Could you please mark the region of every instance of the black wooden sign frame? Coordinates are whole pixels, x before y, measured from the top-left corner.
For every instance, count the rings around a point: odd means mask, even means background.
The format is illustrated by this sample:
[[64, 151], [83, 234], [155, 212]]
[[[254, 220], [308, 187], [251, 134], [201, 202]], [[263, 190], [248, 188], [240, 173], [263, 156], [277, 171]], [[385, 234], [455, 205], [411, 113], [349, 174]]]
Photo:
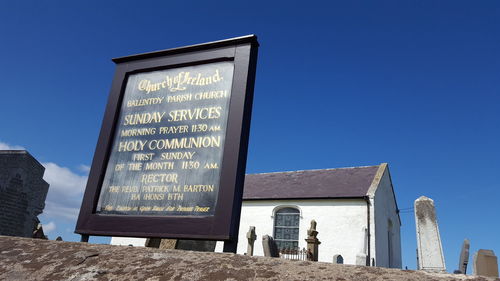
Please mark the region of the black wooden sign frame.
[[[258, 44], [256, 36], [251, 35], [219, 41], [112, 59], [117, 65], [94, 157], [76, 227], [75, 232], [82, 235], [82, 241], [88, 240], [88, 235], [188, 239], [225, 240], [225, 251], [235, 252], [238, 235], [247, 153], [256, 67]], [[220, 177], [220, 184], [214, 216], [152, 216], [106, 215], [95, 213], [112, 146], [128, 75], [135, 73], [210, 63], [231, 60], [234, 64], [233, 79]]]

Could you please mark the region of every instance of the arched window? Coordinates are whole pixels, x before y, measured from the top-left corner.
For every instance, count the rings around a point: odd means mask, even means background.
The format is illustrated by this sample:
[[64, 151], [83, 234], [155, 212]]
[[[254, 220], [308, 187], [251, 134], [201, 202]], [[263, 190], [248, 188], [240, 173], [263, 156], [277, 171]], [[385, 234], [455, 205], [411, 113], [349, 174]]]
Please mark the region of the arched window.
[[293, 208], [289, 207], [285, 207], [280, 209], [276, 211], [274, 219], [274, 239], [276, 242], [279, 249], [297, 249], [298, 247], [299, 231], [300, 213], [298, 209]]

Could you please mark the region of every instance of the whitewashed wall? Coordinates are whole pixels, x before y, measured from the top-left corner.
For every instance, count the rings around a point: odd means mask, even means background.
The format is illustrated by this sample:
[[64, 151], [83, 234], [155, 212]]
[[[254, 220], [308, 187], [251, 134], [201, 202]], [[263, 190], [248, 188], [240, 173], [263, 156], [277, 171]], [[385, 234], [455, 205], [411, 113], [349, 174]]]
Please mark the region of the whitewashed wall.
[[[343, 257], [345, 264], [355, 264], [356, 255], [363, 251], [363, 229], [367, 227], [367, 203], [362, 199], [327, 199], [323, 200], [270, 200], [244, 201], [242, 207], [237, 254], [246, 254], [247, 246], [246, 234], [250, 226], [256, 226], [257, 239], [255, 242], [254, 255], [263, 257], [262, 240], [263, 235], [273, 235], [274, 213], [279, 207], [296, 207], [300, 210], [299, 245], [302, 249], [306, 247], [305, 239], [312, 219], [317, 221], [318, 240], [322, 243], [319, 247], [319, 261], [326, 262], [332, 262], [333, 256], [340, 253]], [[371, 256], [375, 258], [376, 266], [401, 268], [401, 256], [400, 225], [392, 192], [389, 175], [386, 171], [382, 177], [379, 185], [373, 197], [371, 211]], [[111, 241], [112, 245], [123, 245], [144, 246], [146, 239], [142, 238], [135, 238], [113, 237]], [[392, 244], [393, 260], [389, 265], [388, 250], [388, 218], [393, 222]], [[217, 242], [216, 252], [222, 252], [224, 242]]]
[[144, 247], [147, 239], [145, 238], [122, 237], [112, 237], [111, 240], [110, 244], [113, 245], [120, 245], [127, 246], [131, 245], [137, 247], [137, 246], [141, 246]]
[[[375, 256], [376, 266], [384, 267], [401, 268], [402, 265], [401, 250], [400, 223], [398, 214], [396, 212], [396, 203], [394, 199], [390, 177], [387, 168], [381, 178], [380, 183], [374, 195], [374, 217], [375, 221], [373, 234], [375, 234], [375, 254], [371, 254]], [[389, 247], [389, 219], [392, 223], [392, 231], [390, 232], [392, 243], [391, 247]], [[392, 258], [389, 264], [389, 249], [391, 249], [391, 254]]]
[[[361, 199], [337, 199], [333, 200], [270, 200], [248, 201], [243, 202], [240, 225], [239, 238], [237, 253], [244, 254], [247, 249], [247, 244], [246, 233], [251, 225], [256, 227], [257, 240], [255, 242], [255, 246], [254, 255], [263, 256], [262, 241], [262, 235], [273, 235], [274, 212], [278, 206], [289, 207], [298, 207], [301, 213], [299, 229], [299, 246], [304, 249], [307, 243], [303, 240], [307, 237], [307, 232], [313, 219], [317, 221], [318, 238], [322, 244], [319, 247], [319, 261], [328, 262], [332, 262], [333, 256], [340, 253], [343, 256], [345, 264], [355, 264], [356, 253], [360, 252], [363, 244], [362, 237], [362, 230], [367, 224], [366, 202]], [[223, 243], [218, 241], [216, 251], [221, 252]]]

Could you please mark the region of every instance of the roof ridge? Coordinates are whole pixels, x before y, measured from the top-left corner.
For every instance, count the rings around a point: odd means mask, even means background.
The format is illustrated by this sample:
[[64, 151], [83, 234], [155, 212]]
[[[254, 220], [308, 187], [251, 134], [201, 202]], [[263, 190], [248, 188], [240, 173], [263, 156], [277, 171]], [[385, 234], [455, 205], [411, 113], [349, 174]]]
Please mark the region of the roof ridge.
[[29, 154], [29, 152], [27, 150], [23, 149], [10, 149], [6, 150], [0, 150], [0, 153], [5, 154]]
[[347, 169], [366, 168], [374, 167], [378, 167], [382, 164], [379, 164], [377, 165], [360, 166], [348, 167], [333, 168], [319, 169], [312, 169], [304, 170], [284, 171], [272, 172], [262, 173], [258, 173], [246, 174], [249, 175], [258, 175], [275, 174], [294, 173], [300, 172], [319, 171], [325, 171], [336, 170]]

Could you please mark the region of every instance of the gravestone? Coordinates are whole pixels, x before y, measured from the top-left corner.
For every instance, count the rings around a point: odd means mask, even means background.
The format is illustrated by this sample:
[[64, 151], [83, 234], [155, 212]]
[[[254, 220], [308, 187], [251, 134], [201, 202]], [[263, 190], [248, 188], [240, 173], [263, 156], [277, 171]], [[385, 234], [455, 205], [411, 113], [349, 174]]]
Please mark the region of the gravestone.
[[463, 243], [459, 259], [458, 271], [457, 269], [454, 273], [459, 274], [466, 274], [468, 262], [469, 260], [469, 253], [470, 243], [468, 239], [465, 239]]
[[342, 264], [344, 263], [344, 259], [343, 259], [342, 255], [338, 254], [336, 255], [334, 255], [333, 258], [333, 263], [336, 264]]
[[494, 250], [490, 250], [480, 249], [474, 256], [473, 263], [474, 271], [474, 275], [486, 276], [491, 277], [499, 277], [498, 260], [493, 251]]
[[195, 251], [206, 252], [214, 252], [215, 250], [216, 245], [216, 241], [206, 240], [194, 240], [178, 239], [177, 242], [176, 249]]
[[426, 196], [422, 196], [416, 200], [414, 204], [416, 227], [417, 239], [418, 269], [430, 272], [445, 272], [446, 268], [437, 220], [434, 201]]
[[154, 248], [158, 248], [160, 247], [161, 241], [163, 239], [157, 238], [147, 238], [144, 246], [147, 247]]
[[32, 237], [34, 232], [37, 228], [39, 223], [37, 216], [42, 213], [45, 206], [45, 200], [48, 192], [49, 184], [43, 180], [43, 176], [45, 169], [38, 161], [25, 150], [4, 150], [0, 152], [0, 235]]
[[163, 249], [175, 249], [195, 251], [206, 252], [214, 252], [216, 244], [216, 241], [198, 240], [174, 239], [147, 238], [145, 246], [148, 247]]
[[316, 228], [317, 224], [315, 220], [311, 220], [310, 228], [307, 232], [308, 236], [308, 238], [304, 240], [307, 242], [308, 260], [314, 261], [318, 261], [318, 245], [322, 243], [317, 238], [318, 231], [316, 231]]
[[159, 247], [161, 249], [176, 249], [177, 241], [177, 239], [161, 239], [161, 241]]
[[253, 256], [254, 247], [254, 243], [257, 237], [255, 231], [255, 226], [250, 226], [248, 233], [247, 231], [247, 236], [248, 242], [247, 251], [246, 255]]
[[268, 235], [264, 235], [262, 239], [263, 248], [264, 254], [264, 256], [269, 257], [279, 257], [279, 250], [276, 243], [272, 237]]

